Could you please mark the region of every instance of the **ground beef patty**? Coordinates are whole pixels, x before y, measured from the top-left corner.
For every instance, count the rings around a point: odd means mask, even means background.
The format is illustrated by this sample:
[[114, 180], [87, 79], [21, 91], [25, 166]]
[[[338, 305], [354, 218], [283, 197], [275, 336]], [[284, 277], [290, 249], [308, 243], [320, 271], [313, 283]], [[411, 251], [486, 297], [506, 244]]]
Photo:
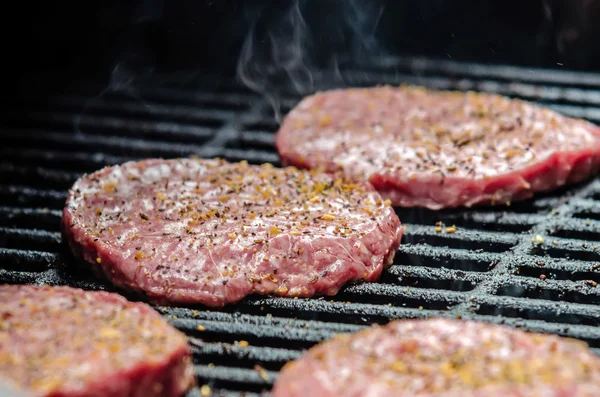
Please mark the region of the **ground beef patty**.
[[379, 326], [351, 335], [340, 336], [316, 346], [298, 359], [284, 366], [274, 388], [274, 397], [312, 396], [347, 397], [378, 396], [413, 397], [596, 397], [600, 388], [600, 358], [589, 351], [585, 343], [552, 335], [533, 334], [504, 326], [467, 321], [440, 319], [425, 320], [397, 320], [385, 326]]
[[104, 292], [92, 292], [66, 287], [0, 285], [0, 388], [20, 388], [25, 395], [73, 397], [103, 396], [120, 397], [163, 397], [180, 396], [194, 384], [194, 377], [190, 351], [187, 345], [185, 336], [171, 326], [156, 312], [145, 304], [130, 302], [117, 294]]
[[433, 209], [481, 204], [504, 204], [530, 197], [536, 192], [549, 191], [565, 184], [577, 182], [598, 171], [600, 164], [600, 128], [587, 122], [568, 118], [530, 103], [489, 94], [435, 91], [416, 87], [385, 87], [337, 90], [317, 94], [306, 98], [287, 115], [276, 137], [276, 145], [284, 163], [311, 168], [342, 169], [346, 174], [368, 179], [382, 195], [398, 206], [415, 206]]
[[398, 218], [392, 209], [371, 186], [292, 168], [279, 169], [269, 165], [257, 166], [220, 160], [178, 159], [132, 162], [105, 169], [79, 179], [70, 191], [63, 217], [63, 230], [75, 254], [96, 265], [112, 282], [120, 287], [146, 293], [152, 300], [162, 303], [199, 303], [215, 307], [238, 301], [252, 293], [292, 296], [333, 295], [345, 283], [352, 280], [376, 280], [380, 275], [383, 267], [391, 263], [403, 231]]

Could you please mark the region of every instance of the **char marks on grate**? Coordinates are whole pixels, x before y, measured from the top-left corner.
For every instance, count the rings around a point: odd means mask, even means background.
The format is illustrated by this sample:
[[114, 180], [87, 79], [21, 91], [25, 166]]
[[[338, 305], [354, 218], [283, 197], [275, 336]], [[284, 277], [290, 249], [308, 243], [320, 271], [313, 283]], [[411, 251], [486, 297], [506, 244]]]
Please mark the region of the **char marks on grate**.
[[[351, 332], [396, 318], [457, 317], [486, 321], [579, 338], [600, 349], [600, 184], [599, 180], [505, 207], [434, 211], [415, 209], [396, 210], [408, 228], [393, 264], [377, 283], [348, 285], [337, 296], [312, 299], [288, 299], [253, 296], [236, 305], [212, 312], [202, 308], [155, 308], [190, 337], [199, 384], [225, 395], [257, 395], [270, 388], [283, 364], [297, 357], [305, 349], [339, 332]], [[81, 175], [108, 165], [149, 157], [195, 156], [279, 163], [273, 144], [278, 125], [266, 100], [231, 81], [216, 87], [212, 81], [199, 78], [182, 85], [138, 82], [135, 89], [109, 90], [94, 85], [53, 98], [38, 98], [33, 91], [2, 122], [1, 129], [5, 144], [0, 150], [0, 282], [66, 284], [83, 288], [114, 290], [72, 260], [61, 239], [59, 225], [67, 189]], [[326, 72], [313, 75], [321, 88], [409, 83], [436, 88], [487, 91], [539, 102], [565, 114], [600, 122], [600, 75], [562, 71], [524, 69], [421, 59], [395, 59], [341, 73], [342, 78]], [[287, 92], [280, 102], [284, 114], [296, 104], [300, 97]], [[189, 396], [200, 396], [199, 388]], [[444, 224], [437, 231], [436, 222]]]

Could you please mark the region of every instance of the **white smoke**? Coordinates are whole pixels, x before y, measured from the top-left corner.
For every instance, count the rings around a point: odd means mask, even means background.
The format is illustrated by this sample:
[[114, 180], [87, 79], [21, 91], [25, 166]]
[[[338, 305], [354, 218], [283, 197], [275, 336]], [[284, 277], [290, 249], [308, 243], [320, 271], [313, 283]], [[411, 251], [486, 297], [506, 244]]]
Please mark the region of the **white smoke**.
[[268, 47], [266, 51], [259, 45], [258, 28], [259, 18], [255, 19], [247, 36], [240, 55], [237, 68], [237, 73], [239, 80], [252, 90], [263, 95], [272, 106], [277, 120], [281, 119], [281, 113], [279, 103], [278, 84], [287, 85], [291, 84], [296, 91], [303, 92], [311, 90], [314, 82], [312, 74], [313, 67], [311, 57], [307, 56], [310, 40], [310, 33], [303, 17], [302, 7], [307, 2], [298, 0], [291, 7], [280, 20], [267, 27], [266, 38]]
[[[265, 98], [272, 106], [276, 120], [281, 122], [281, 111], [280, 106], [282, 94], [289, 90], [298, 95], [305, 95], [319, 88], [319, 77], [325, 68], [330, 75], [344, 83], [341, 68], [345, 65], [352, 65], [360, 62], [367, 63], [370, 57], [380, 57], [383, 52], [382, 47], [376, 36], [376, 31], [385, 7], [385, 1], [369, 1], [353, 0], [334, 2], [324, 2], [320, 0], [295, 0], [282, 15], [270, 15], [270, 19], [263, 14], [254, 18], [251, 29], [245, 40], [237, 65], [237, 77], [245, 85]], [[310, 11], [323, 5], [325, 12], [329, 12], [326, 25], [321, 24], [317, 26], [309, 18], [314, 17], [315, 13]], [[331, 48], [323, 48], [323, 43], [331, 45]], [[335, 39], [343, 45], [334, 46]], [[321, 57], [325, 51], [326, 58]], [[316, 27], [318, 31], [312, 31]]]

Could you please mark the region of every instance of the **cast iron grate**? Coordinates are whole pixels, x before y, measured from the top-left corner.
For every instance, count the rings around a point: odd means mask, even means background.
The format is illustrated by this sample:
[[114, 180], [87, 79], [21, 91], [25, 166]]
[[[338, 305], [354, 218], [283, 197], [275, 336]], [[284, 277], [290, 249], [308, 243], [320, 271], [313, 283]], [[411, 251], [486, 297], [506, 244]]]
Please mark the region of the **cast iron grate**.
[[[419, 318], [433, 316], [471, 318], [579, 338], [600, 350], [600, 250], [600, 179], [505, 208], [446, 211], [398, 210], [408, 229], [393, 265], [377, 283], [348, 286], [335, 297], [312, 299], [285, 299], [269, 297], [252, 297], [239, 304], [220, 311], [208, 311], [202, 308], [156, 308], [191, 337], [199, 385], [208, 384], [217, 395], [253, 395], [270, 389], [281, 366], [312, 345], [339, 332], [350, 332], [395, 318]], [[181, 86], [138, 83], [134, 88], [104, 90], [101, 96], [91, 96], [85, 88], [48, 99], [37, 97], [35, 91], [25, 96], [4, 119], [0, 128], [4, 144], [0, 149], [0, 282], [65, 284], [92, 289], [111, 289], [76, 266], [60, 240], [59, 223], [67, 189], [82, 174], [108, 165], [151, 156], [172, 157], [193, 155], [254, 162], [279, 162], [272, 142], [277, 125], [270, 107], [263, 98], [232, 82], [217, 87], [200, 78]], [[394, 60], [339, 74], [315, 73], [323, 88], [342, 85], [421, 84], [430, 87], [488, 91], [539, 102], [566, 114], [600, 123], [600, 75], [573, 72], [441, 62], [424, 59]], [[289, 93], [280, 100], [284, 112], [288, 111], [300, 98]], [[436, 232], [434, 225], [439, 221], [458, 227], [455, 233]], [[189, 395], [200, 395], [198, 388]]]

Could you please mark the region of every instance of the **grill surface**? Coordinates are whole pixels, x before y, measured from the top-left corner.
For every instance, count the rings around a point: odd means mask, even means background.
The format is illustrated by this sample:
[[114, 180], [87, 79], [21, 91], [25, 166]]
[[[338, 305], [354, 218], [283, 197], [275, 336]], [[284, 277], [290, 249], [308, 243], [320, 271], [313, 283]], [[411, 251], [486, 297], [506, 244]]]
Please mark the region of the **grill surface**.
[[[600, 179], [505, 208], [449, 211], [399, 210], [399, 216], [408, 227], [393, 265], [377, 283], [347, 286], [336, 297], [305, 300], [256, 296], [220, 311], [209, 311], [202, 308], [158, 308], [174, 325], [188, 334], [193, 348], [199, 385], [208, 384], [216, 394], [228, 395], [254, 395], [270, 389], [281, 366], [314, 344], [339, 332], [349, 332], [396, 318], [417, 318], [437, 316], [475, 319], [579, 338], [600, 350], [600, 250]], [[112, 289], [78, 267], [61, 242], [59, 223], [67, 190], [82, 173], [94, 171], [104, 166], [147, 157], [218, 156], [234, 161], [245, 159], [253, 163], [279, 162], [273, 143], [277, 124], [266, 100], [234, 83], [215, 85], [198, 78], [183, 84], [142, 83], [108, 90], [91, 100], [88, 93], [103, 89], [92, 86], [49, 99], [37, 99], [33, 90], [2, 122], [3, 145], [0, 149], [0, 282], [65, 284], [90, 289]], [[537, 70], [415, 59], [393, 60], [359, 70], [333, 75], [315, 74], [320, 89], [340, 85], [364, 86], [385, 83], [411, 83], [437, 88], [488, 91], [539, 102], [565, 114], [600, 123], [600, 75], [561, 71]], [[436, 221], [458, 226], [456, 233], [435, 232]], [[281, 102], [284, 114], [300, 99], [288, 93]], [[198, 388], [189, 395], [200, 395]]]

